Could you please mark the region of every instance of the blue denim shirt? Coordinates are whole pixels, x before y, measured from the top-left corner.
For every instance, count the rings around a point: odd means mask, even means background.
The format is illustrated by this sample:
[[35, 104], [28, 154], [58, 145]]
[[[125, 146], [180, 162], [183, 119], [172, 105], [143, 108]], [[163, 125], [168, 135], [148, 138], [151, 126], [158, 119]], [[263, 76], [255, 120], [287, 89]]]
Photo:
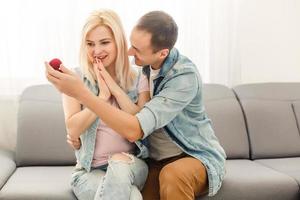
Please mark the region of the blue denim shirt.
[[[85, 132], [81, 134], [80, 138], [81, 140], [81, 145], [80, 149], [75, 151], [75, 153], [77, 160], [77, 167], [82, 168], [89, 172], [91, 169], [91, 165], [93, 158], [95, 146], [97, 129], [98, 125], [99, 124], [101, 119], [97, 118]], [[135, 103], [137, 102], [138, 98], [138, 85], [141, 73], [139, 69], [138, 75], [134, 83], [132, 88], [127, 93], [127, 94], [131, 100]], [[147, 147], [144, 144], [145, 141], [140, 140], [135, 142], [136, 146], [137, 146], [135, 154], [138, 157], [145, 158], [149, 155]], [[83, 80], [86, 86], [96, 95], [98, 95], [100, 91], [99, 90], [98, 86], [93, 84], [85, 77], [83, 77]], [[77, 71], [77, 73], [79, 73], [80, 74], [81, 73]]]
[[[170, 52], [163, 64], [157, 79], [154, 80], [154, 91], [153, 98], [149, 102], [145, 104], [143, 109], [136, 115], [139, 121], [144, 134], [143, 140], [156, 129], [163, 128], [164, 132], [169, 135], [172, 140], [186, 153], [200, 160], [205, 166], [207, 171], [209, 183], [209, 196], [215, 195], [221, 186], [225, 173], [225, 165], [226, 155], [218, 140], [215, 135], [211, 125], [211, 121], [207, 116], [203, 105], [202, 88], [202, 83], [201, 78], [195, 65], [186, 57], [182, 55], [174, 47]], [[142, 71], [149, 77], [149, 66], [145, 66]]]

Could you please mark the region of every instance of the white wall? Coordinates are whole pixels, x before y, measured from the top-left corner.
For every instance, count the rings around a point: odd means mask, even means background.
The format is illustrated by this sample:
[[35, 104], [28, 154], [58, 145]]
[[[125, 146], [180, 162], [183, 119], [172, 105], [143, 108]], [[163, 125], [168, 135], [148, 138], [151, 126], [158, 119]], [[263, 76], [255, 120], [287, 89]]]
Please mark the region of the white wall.
[[288, 81], [300, 81], [300, 0], [244, 0], [240, 5], [238, 32], [238, 39], [240, 55], [241, 75], [241, 83], [266, 82], [271, 82], [278, 81], [283, 82]]
[[128, 37], [132, 28], [140, 17], [147, 12], [153, 10], [163, 10], [173, 16], [179, 27], [179, 34], [178, 41], [176, 45], [183, 54], [191, 58], [198, 66], [204, 80], [208, 80], [207, 76], [208, 72], [207, 57], [207, 34], [208, 10], [209, 0], [188, 0], [188, 2], [180, 0], [153, 0], [149, 1], [131, 0], [46, 0], [40, 1], [36, 0], [12, 0], [8, 1], [0, 1], [0, 24], [2, 28], [0, 32], [0, 95], [17, 95], [21, 93], [25, 87], [32, 85], [44, 83], [48, 83], [44, 74], [44, 61], [48, 61], [54, 57], [59, 57], [68, 68], [79, 67], [78, 58], [81, 30], [84, 23], [91, 11], [102, 8], [108, 8], [117, 12], [121, 19]]
[[47, 83], [44, 73], [43, 62], [54, 57], [60, 57], [68, 67], [78, 67], [78, 51], [81, 28], [85, 19], [92, 10], [99, 8], [109, 8], [115, 10], [121, 17], [128, 36], [132, 27], [140, 16], [147, 11], [161, 9], [171, 14], [177, 22], [179, 27], [179, 37], [176, 45], [182, 53], [190, 58], [196, 63], [205, 82], [222, 84], [230, 86], [243, 83], [278, 81], [300, 81], [300, 0], [168, 0], [162, 1], [156, 0], [148, 1], [130, 0], [125, 1], [111, 0], [54, 0], [50, 1], [22, 0], [12, 0], [5, 2], [0, 2], [0, 23], [3, 28], [0, 32], [0, 95], [17, 95], [26, 87], [34, 84]]

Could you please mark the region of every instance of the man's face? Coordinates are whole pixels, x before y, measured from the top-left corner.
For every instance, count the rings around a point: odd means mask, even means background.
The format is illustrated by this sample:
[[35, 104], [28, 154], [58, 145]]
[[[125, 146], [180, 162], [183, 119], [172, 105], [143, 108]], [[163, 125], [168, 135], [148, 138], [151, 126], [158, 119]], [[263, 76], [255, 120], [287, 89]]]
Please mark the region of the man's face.
[[135, 64], [139, 66], [151, 65], [154, 66], [161, 62], [161, 58], [159, 57], [159, 53], [154, 53], [152, 48], [151, 45], [151, 34], [145, 31], [134, 28], [131, 33], [130, 39], [131, 45], [131, 46], [128, 51], [129, 56], [134, 56], [135, 60]]

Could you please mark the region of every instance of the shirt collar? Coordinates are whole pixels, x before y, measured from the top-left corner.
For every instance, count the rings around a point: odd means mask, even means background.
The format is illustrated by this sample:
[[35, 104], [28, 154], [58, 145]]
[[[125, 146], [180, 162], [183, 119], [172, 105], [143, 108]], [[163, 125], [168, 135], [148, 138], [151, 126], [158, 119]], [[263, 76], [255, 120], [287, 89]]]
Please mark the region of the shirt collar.
[[[170, 52], [169, 54], [164, 61], [161, 68], [160, 69], [159, 75], [156, 77], [161, 77], [159, 76], [165, 77], [166, 75], [169, 71], [174, 65], [177, 61], [179, 56], [179, 51], [175, 48], [173, 48]], [[150, 73], [150, 66], [148, 65], [143, 67], [143, 72], [149, 79]]]

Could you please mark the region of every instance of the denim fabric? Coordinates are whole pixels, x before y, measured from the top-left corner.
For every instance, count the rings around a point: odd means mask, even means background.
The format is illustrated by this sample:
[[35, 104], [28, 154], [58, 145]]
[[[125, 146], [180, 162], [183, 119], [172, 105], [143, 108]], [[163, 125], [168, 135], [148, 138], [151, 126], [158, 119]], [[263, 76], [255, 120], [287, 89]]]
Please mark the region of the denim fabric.
[[[77, 164], [84, 168], [88, 173], [91, 169], [91, 165], [94, 153], [94, 149], [95, 145], [97, 128], [100, 121], [98, 117], [92, 124], [80, 137], [82, 145], [81, 145], [80, 149], [75, 151], [75, 153], [77, 160]], [[147, 142], [145, 141], [144, 141], [140, 140], [135, 142], [136, 146], [137, 146], [136, 150], [135, 155], [140, 158], [144, 158], [148, 157], [148, 150], [146, 146], [143, 144]], [[133, 85], [132, 89], [127, 92], [128, 95], [131, 100], [135, 103], [137, 102], [138, 98], [138, 85], [141, 73], [139, 69], [137, 77]], [[96, 95], [98, 95], [100, 91], [96, 83], [95, 85], [90, 82], [86, 77], [83, 77], [83, 80], [86, 86]]]
[[[169, 135], [172, 140], [176, 144], [186, 153], [200, 160], [205, 166], [208, 174], [209, 186], [209, 196], [213, 196], [219, 189], [225, 174], [225, 165], [226, 155], [214, 133], [212, 128], [210, 119], [207, 117], [203, 103], [202, 94], [202, 83], [201, 78], [196, 66], [186, 57], [180, 54], [178, 50], [173, 48], [163, 64], [159, 74], [154, 81], [154, 93], [153, 97], [136, 116], [137, 116], [144, 134], [143, 138], [145, 138], [157, 129], [162, 128], [165, 133]], [[143, 71], [149, 78], [149, 66], [144, 66]]]
[[91, 168], [90, 173], [81, 167], [76, 167], [72, 175], [72, 180], [71, 185], [76, 197], [80, 200], [142, 200], [142, 196], [140, 192], [146, 180], [148, 172], [148, 167], [144, 161], [134, 156], [126, 154], [131, 157], [129, 161], [114, 160], [110, 159], [108, 164], [107, 169], [99, 168]]
[[[148, 174], [148, 169], [146, 164], [138, 158], [144, 158], [148, 157], [148, 150], [144, 144], [146, 141], [139, 141], [135, 142], [136, 146], [137, 146], [135, 154], [138, 157], [131, 157], [134, 159], [129, 163], [118, 161], [109, 160], [107, 169], [99, 168], [95, 169], [91, 167], [96, 139], [97, 128], [100, 121], [98, 117], [92, 124], [80, 137], [81, 141], [81, 145], [80, 149], [75, 151], [75, 153], [77, 160], [77, 164], [72, 176], [71, 186], [72, 186], [74, 192], [78, 199], [82, 199], [86, 200], [93, 199], [97, 200], [100, 199], [127, 199], [138, 200], [142, 199], [140, 191], [144, 184]], [[141, 73], [140, 70], [132, 88], [127, 93], [130, 99], [135, 103], [138, 101], [138, 85]], [[87, 78], [83, 77], [85, 85], [96, 95], [100, 93], [98, 86], [91, 83]]]

